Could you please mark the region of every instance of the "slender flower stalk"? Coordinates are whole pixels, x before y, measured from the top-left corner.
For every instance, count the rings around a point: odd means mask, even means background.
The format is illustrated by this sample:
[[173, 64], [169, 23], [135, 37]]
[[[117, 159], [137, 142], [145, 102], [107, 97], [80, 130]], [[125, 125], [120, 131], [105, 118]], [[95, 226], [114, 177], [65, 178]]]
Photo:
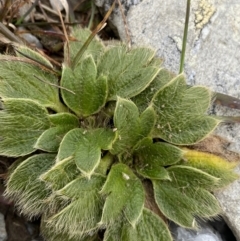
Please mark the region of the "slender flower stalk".
[[182, 45], [182, 50], [181, 54], [180, 65], [179, 74], [181, 74], [183, 72], [184, 66], [185, 57], [186, 47], [188, 31], [189, 20], [190, 16], [190, 12], [191, 0], [187, 0], [186, 16], [185, 19], [184, 33]]

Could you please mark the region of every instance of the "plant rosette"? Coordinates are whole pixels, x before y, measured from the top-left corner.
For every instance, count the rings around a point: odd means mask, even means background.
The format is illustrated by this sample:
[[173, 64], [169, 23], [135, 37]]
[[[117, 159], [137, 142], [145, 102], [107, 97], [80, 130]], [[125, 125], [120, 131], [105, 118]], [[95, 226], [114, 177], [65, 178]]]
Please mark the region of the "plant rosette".
[[218, 216], [222, 210], [212, 192], [224, 187], [239, 177], [232, 171], [236, 165], [211, 154], [187, 149], [186, 146], [195, 144], [209, 136], [221, 121], [218, 117], [206, 115], [211, 102], [211, 92], [205, 87], [197, 86], [191, 87], [187, 85], [183, 74], [176, 76], [160, 66], [162, 61], [155, 57], [155, 51], [149, 48], [141, 47], [130, 49], [122, 44], [105, 46], [96, 36], [76, 63], [76, 54], [91, 34], [90, 30], [74, 28], [72, 34], [74, 40], [65, 45], [65, 57], [61, 73], [57, 72], [46, 58], [26, 47], [17, 47], [16, 56], [0, 55], [0, 92], [1, 100], [0, 123], [0, 155], [18, 158], [9, 170], [6, 186], [6, 196], [13, 200], [19, 211], [30, 218], [41, 217], [41, 232], [47, 241], [92, 241], [96, 240], [113, 241], [168, 241], [172, 239], [166, 220], [170, 220], [183, 227], [194, 229], [197, 225], [196, 218], [207, 219]]

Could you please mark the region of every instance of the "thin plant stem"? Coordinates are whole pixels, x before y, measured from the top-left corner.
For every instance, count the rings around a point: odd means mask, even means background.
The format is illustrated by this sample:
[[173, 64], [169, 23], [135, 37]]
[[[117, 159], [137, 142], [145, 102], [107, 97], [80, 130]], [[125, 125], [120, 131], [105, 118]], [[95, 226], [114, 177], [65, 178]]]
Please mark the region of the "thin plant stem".
[[89, 29], [91, 29], [91, 25], [92, 26], [95, 13], [96, 6], [95, 5], [93, 1], [94, 0], [91, 0], [91, 14], [88, 26]]
[[23, 41], [9, 30], [5, 25], [0, 22], [0, 33], [2, 33], [5, 37], [14, 42], [21, 44], [23, 44]]
[[187, 40], [188, 28], [189, 23], [190, 11], [191, 0], [187, 0], [186, 16], [185, 19], [184, 33], [182, 47], [181, 57], [180, 61], [180, 65], [179, 74], [183, 73], [185, 57], [186, 47]]
[[72, 69], [74, 69], [75, 68], [77, 64], [80, 60], [86, 49], [93, 39], [98, 32], [102, 30], [102, 29], [105, 25], [107, 20], [112, 12], [115, 6], [116, 0], [115, 0], [112, 5], [111, 7], [106, 14], [103, 19], [97, 26], [90, 36], [88, 38], [76, 55], [72, 63]]

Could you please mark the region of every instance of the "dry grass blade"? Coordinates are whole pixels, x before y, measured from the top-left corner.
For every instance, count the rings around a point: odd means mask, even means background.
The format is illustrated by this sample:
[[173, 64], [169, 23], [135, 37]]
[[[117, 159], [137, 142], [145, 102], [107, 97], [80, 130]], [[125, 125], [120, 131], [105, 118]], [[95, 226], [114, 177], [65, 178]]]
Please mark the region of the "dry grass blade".
[[234, 109], [239, 109], [240, 111], [240, 99], [227, 95], [220, 93], [213, 93], [215, 94], [215, 98], [214, 102], [217, 104], [221, 104], [220, 105], [228, 107]]
[[54, 10], [57, 10], [55, 11], [59, 12], [64, 9], [66, 13], [66, 20], [69, 21], [69, 6], [67, 0], [60, 0], [58, 1], [54, 0], [50, 0], [50, 2]]
[[116, 2], [116, 0], [114, 0], [114, 1], [111, 7], [106, 14], [103, 19], [97, 26], [96, 28], [92, 33], [84, 44], [82, 48], [79, 51], [73, 61], [72, 65], [73, 69], [74, 69], [77, 63], [78, 63], [86, 49], [92, 40], [96, 35], [97, 33], [103, 29], [105, 25], [107, 20], [111, 14], [115, 6]]
[[10, 40], [17, 43], [22, 44], [23, 44], [22, 40], [12, 33], [5, 25], [0, 22], [0, 32], [6, 37]]

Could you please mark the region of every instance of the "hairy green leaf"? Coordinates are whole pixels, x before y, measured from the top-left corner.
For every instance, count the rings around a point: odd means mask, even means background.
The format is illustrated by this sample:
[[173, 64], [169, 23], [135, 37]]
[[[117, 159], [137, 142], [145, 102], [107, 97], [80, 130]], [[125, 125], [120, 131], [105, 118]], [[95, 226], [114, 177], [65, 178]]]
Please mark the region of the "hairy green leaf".
[[42, 63], [43, 65], [47, 66], [51, 69], [53, 69], [53, 67], [51, 63], [42, 55], [25, 46], [18, 46], [16, 52], [17, 56], [22, 57], [28, 57], [32, 59], [32, 60], [36, 60], [38, 63]]
[[70, 157], [57, 162], [51, 168], [40, 176], [40, 179], [46, 182], [46, 185], [50, 188], [54, 190], [58, 190], [62, 188], [77, 177], [80, 173], [76, 166], [74, 159]]
[[98, 166], [100, 162], [101, 158], [101, 151], [100, 147], [98, 147], [97, 143], [95, 143], [92, 137], [92, 136], [87, 135], [87, 136], [82, 139], [82, 140], [78, 142], [78, 145], [74, 154], [74, 158], [77, 166], [82, 173], [87, 176], [90, 177]]
[[135, 95], [132, 99], [134, 103], [138, 106], [140, 112], [147, 108], [151, 101], [155, 93], [171, 80], [174, 78], [174, 74], [167, 70], [163, 68], [162, 70], [161, 68], [158, 74], [153, 80], [148, 87], [136, 96]]
[[[220, 179], [209, 174], [196, 168], [185, 166], [179, 165], [175, 165], [168, 168], [167, 169], [172, 180], [172, 184], [172, 185], [175, 184], [179, 187], [185, 187], [190, 185], [204, 188], [210, 190], [220, 181]], [[175, 178], [176, 182], [176, 184], [173, 180]]]
[[103, 210], [102, 218], [100, 223], [103, 225], [113, 224], [116, 219], [120, 216], [124, 214], [130, 224], [134, 227], [139, 219], [142, 213], [144, 202], [144, 192], [143, 187], [141, 182], [138, 178], [127, 165], [119, 163], [119, 164], [114, 165], [111, 169], [106, 182], [103, 187], [101, 191], [101, 195], [108, 195], [105, 202]]
[[141, 139], [149, 135], [154, 127], [155, 121], [155, 112], [151, 107], [147, 108], [139, 117], [139, 112], [135, 104], [131, 101], [118, 97], [118, 99], [115, 110], [114, 117], [114, 125], [117, 131], [118, 137], [114, 142], [111, 151], [114, 155], [130, 149]]
[[79, 128], [70, 131], [66, 134], [61, 143], [58, 154], [58, 161], [66, 158], [73, 157], [78, 168], [84, 175], [90, 177], [98, 166], [100, 162], [101, 158], [101, 149], [105, 149], [111, 148], [113, 142], [115, 138], [115, 134], [111, 131], [101, 128], [93, 130], [86, 130]]
[[59, 113], [55, 114], [49, 115], [50, 120], [53, 126], [66, 126], [68, 125], [73, 126], [77, 126], [79, 124], [79, 120], [78, 119], [75, 115], [68, 113]]
[[58, 112], [60, 112], [66, 109], [59, 100], [58, 89], [56, 86], [51, 85], [58, 85], [58, 80], [57, 76], [53, 73], [44, 69], [40, 66], [32, 61], [24, 58], [12, 57], [8, 60], [5, 56], [0, 56], [0, 96], [3, 98], [23, 98], [37, 101], [37, 102]]
[[119, 96], [123, 98], [127, 98], [132, 97], [138, 94], [146, 88], [151, 82], [157, 74], [159, 70], [154, 64], [151, 65], [150, 63], [153, 58], [155, 53], [153, 50], [146, 48], [139, 48], [128, 50], [126, 46], [116, 46], [107, 50], [102, 57], [98, 62], [98, 73], [101, 75], [107, 76], [109, 89], [109, 100], [115, 100]]
[[47, 219], [44, 215], [41, 219], [41, 233], [46, 240], [51, 241], [99, 241], [97, 233], [95, 234], [91, 233], [91, 236], [87, 236], [80, 238], [75, 236], [73, 237], [72, 233], [67, 232], [63, 232], [62, 230], [58, 232], [56, 231], [55, 227], [52, 227], [48, 225]]
[[156, 179], [169, 179], [169, 175], [164, 166], [169, 166], [179, 162], [183, 154], [182, 150], [170, 144], [165, 143], [161, 142], [152, 143], [151, 139], [146, 138], [139, 142], [134, 154], [137, 158], [136, 167], [138, 173], [147, 178]]
[[180, 145], [192, 144], [201, 140], [211, 133], [217, 125], [219, 121], [213, 117], [206, 116], [205, 113], [210, 103], [210, 94], [209, 90], [203, 87], [194, 87], [188, 88], [183, 75], [179, 75], [157, 92], [152, 99], [152, 104], [158, 116], [153, 136], [158, 137], [172, 143]]
[[97, 112], [103, 107], [106, 101], [107, 96], [108, 92], [107, 81], [106, 77], [102, 76], [97, 77], [97, 71], [96, 66], [92, 57], [90, 56], [81, 61], [81, 62], [73, 71], [71, 68], [64, 66], [63, 69], [61, 82], [61, 86], [66, 89], [61, 89], [62, 96], [64, 101], [68, 107], [72, 110], [79, 116], [88, 116]]
[[67, 132], [74, 128], [78, 127], [79, 123], [78, 118], [75, 116], [71, 114], [67, 113], [60, 113], [58, 114], [50, 115], [50, 120], [53, 126], [47, 130], [43, 132], [41, 136], [38, 139], [34, 147], [37, 149], [43, 150], [49, 152], [57, 152], [58, 149], [61, 141]]
[[55, 160], [55, 155], [51, 154], [39, 154], [28, 158], [18, 165], [18, 167], [14, 170], [9, 179], [7, 183], [6, 194], [9, 198], [15, 201], [15, 203], [24, 215], [31, 217], [37, 216], [42, 214], [45, 210], [47, 205], [44, 201], [49, 195], [49, 191], [45, 188], [45, 183], [40, 180], [38, 177], [53, 165]]
[[201, 217], [208, 218], [217, 215], [220, 211], [220, 207], [216, 199], [207, 189], [211, 190], [215, 186], [219, 179], [208, 174], [202, 171], [195, 168], [190, 167], [178, 166], [173, 166], [168, 168], [169, 174], [171, 181], [153, 181], [154, 193], [155, 199], [158, 206], [161, 211], [167, 218], [184, 227], [192, 228], [196, 226], [195, 216], [197, 215]]
[[99, 128], [91, 131], [92, 139], [96, 139], [95, 140], [97, 143], [98, 147], [99, 147], [103, 150], [110, 150], [114, 141], [116, 138], [116, 133], [114, 133], [112, 129]]
[[50, 127], [50, 123], [46, 109], [34, 101], [26, 99], [5, 99], [3, 103], [3, 110], [0, 111], [0, 154], [8, 156], [21, 156], [26, 155], [35, 151], [36, 150], [34, 146], [35, 143], [39, 137], [44, 131]]
[[114, 154], [124, 151], [130, 148], [135, 145], [139, 138], [138, 136], [139, 132], [139, 113], [137, 108], [133, 102], [125, 99], [119, 98], [118, 99], [115, 110], [114, 117], [114, 125], [117, 129], [118, 137], [113, 144], [113, 149], [110, 151]]
[[145, 110], [144, 110], [140, 116], [140, 122], [139, 126], [140, 130], [140, 137], [148, 137], [151, 133], [155, 125], [156, 121], [156, 114], [153, 108], [151, 107], [149, 107]]
[[99, 176], [92, 176], [90, 180], [80, 177], [74, 180], [62, 189], [57, 191], [57, 195], [64, 197], [71, 198], [72, 202], [55, 215], [51, 217], [47, 220], [48, 225], [52, 227], [58, 232], [68, 233], [70, 237], [78, 237], [80, 238], [86, 236], [89, 232], [93, 232], [98, 229], [98, 225], [97, 225], [101, 218], [101, 213], [102, 209], [103, 201], [100, 196], [99, 192], [106, 178]]
[[120, 225], [115, 224], [115, 225], [108, 227], [104, 235], [104, 241], [154, 241], [158, 240], [165, 241], [172, 241], [172, 239], [171, 235], [167, 226], [161, 218], [148, 209], [144, 208], [142, 215], [139, 221], [136, 225], [135, 229], [130, 225], [127, 223], [122, 222], [122, 224], [119, 220]]

